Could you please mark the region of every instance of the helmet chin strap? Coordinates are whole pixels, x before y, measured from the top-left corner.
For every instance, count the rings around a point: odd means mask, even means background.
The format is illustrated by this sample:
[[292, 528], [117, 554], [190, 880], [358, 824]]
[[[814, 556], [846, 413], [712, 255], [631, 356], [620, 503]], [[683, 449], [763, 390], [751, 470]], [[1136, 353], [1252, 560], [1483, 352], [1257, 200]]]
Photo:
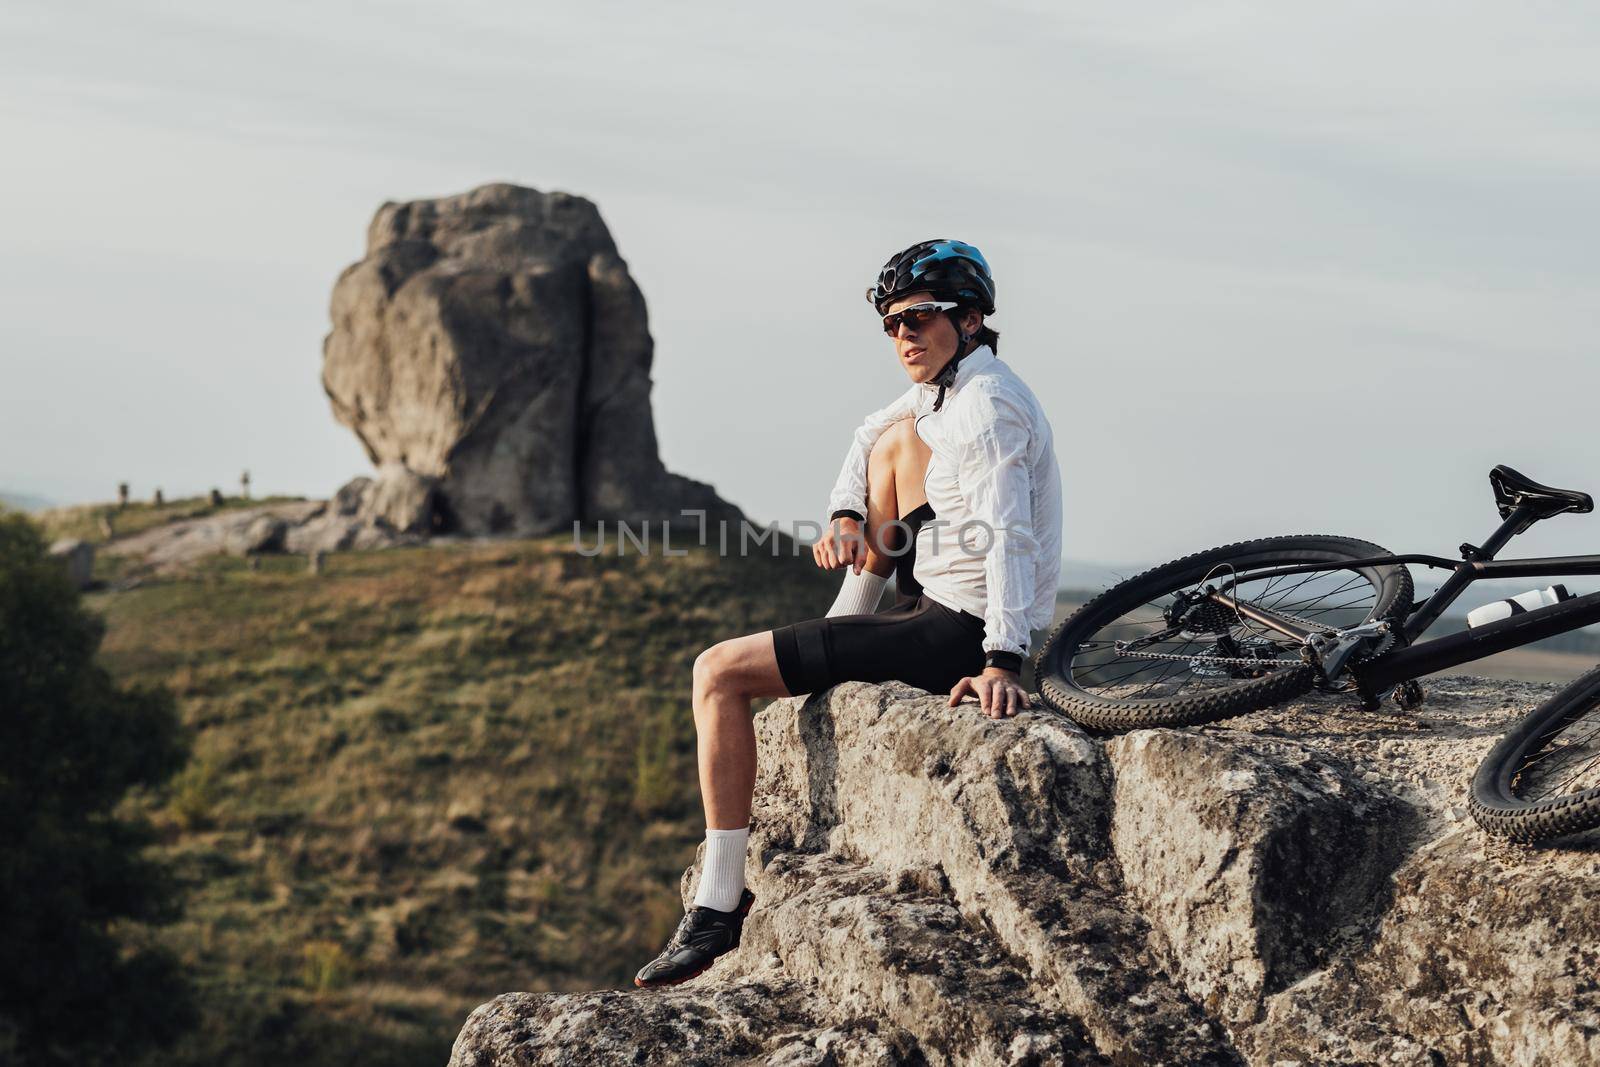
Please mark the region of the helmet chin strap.
[[976, 335], [962, 332], [960, 342], [955, 353], [945, 366], [931, 381], [940, 387], [932, 411], [940, 411], [948, 387], [952, 386], [955, 380], [959, 363], [970, 351], [971, 343]]

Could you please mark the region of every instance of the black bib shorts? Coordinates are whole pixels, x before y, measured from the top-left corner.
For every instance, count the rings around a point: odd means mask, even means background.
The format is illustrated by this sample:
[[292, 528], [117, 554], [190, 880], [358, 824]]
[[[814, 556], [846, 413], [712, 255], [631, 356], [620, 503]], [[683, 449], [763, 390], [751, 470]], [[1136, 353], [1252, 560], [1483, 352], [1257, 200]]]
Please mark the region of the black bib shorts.
[[903, 598], [883, 612], [818, 618], [780, 627], [772, 631], [775, 655], [785, 687], [791, 695], [820, 692], [844, 680], [879, 682], [898, 680], [933, 693], [948, 693], [961, 678], [982, 674], [985, 656], [982, 647], [985, 631], [983, 620], [968, 612], [949, 609], [925, 595]]
[[915, 533], [935, 513], [926, 503], [904, 517], [913, 537], [907, 551], [896, 559], [896, 585], [901, 595], [896, 604], [886, 611], [808, 620], [773, 629], [774, 650], [781, 676], [790, 695], [817, 693], [845, 680], [880, 682], [898, 680], [933, 693], [948, 693], [961, 678], [979, 675], [984, 668], [984, 621], [976, 615], [946, 607], [928, 597], [912, 576], [915, 560]]

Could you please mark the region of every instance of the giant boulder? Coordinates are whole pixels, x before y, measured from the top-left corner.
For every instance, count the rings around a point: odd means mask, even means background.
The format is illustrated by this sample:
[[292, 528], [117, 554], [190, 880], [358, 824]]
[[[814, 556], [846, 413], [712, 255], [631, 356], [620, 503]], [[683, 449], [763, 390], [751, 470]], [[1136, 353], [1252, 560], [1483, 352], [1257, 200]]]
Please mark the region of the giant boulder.
[[594, 204], [578, 196], [494, 183], [450, 198], [384, 204], [369, 227], [366, 256], [342, 272], [332, 296], [332, 327], [324, 346], [323, 384], [338, 420], [355, 432], [379, 469], [403, 468], [438, 488], [433, 528], [476, 534], [534, 535], [569, 528], [574, 521], [668, 522], [699, 530], [701, 519], [680, 512], [703, 509], [709, 521], [741, 517], [707, 485], [666, 471], [658, 455], [650, 398], [653, 347], [643, 299]]

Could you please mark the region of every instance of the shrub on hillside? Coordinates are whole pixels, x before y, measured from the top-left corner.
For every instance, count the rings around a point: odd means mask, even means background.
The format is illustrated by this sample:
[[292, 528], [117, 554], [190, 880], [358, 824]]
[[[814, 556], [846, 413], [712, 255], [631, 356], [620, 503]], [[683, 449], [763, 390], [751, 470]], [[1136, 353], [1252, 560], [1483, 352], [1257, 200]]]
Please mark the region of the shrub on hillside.
[[164, 1047], [196, 1022], [191, 989], [171, 954], [124, 943], [127, 924], [160, 924], [178, 917], [177, 888], [169, 873], [145, 854], [153, 834], [146, 823], [117, 817], [114, 810], [131, 788], [159, 786], [184, 764], [189, 751], [170, 697], [162, 689], [118, 688], [95, 659], [103, 632], [99, 620], [85, 611], [60, 565], [48, 556], [41, 534], [25, 515], [0, 513], [0, 876], [0, 1062], [43, 1065], [124, 1062], [142, 1050]]

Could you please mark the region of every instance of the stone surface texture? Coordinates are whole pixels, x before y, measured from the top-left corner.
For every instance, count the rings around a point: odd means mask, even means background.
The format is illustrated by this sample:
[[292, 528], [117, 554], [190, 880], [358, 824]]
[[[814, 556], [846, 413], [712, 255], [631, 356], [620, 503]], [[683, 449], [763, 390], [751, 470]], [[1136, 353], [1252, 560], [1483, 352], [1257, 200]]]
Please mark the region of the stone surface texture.
[[[501, 994], [471, 1013], [455, 1045], [451, 1067], [558, 1063], [995, 1064], [1567, 1064], [1600, 1062], [1600, 843], [1581, 837], [1534, 849], [1488, 839], [1465, 814], [1465, 785], [1478, 760], [1510, 721], [1550, 693], [1550, 687], [1452, 677], [1431, 682], [1429, 701], [1415, 713], [1354, 711], [1347, 697], [1320, 694], [1214, 726], [1094, 738], [1045, 709], [998, 722], [901, 684], [846, 683], [818, 696], [775, 701], [757, 715], [760, 766], [748, 876], [757, 898], [740, 947], [692, 982], [669, 990]], [[687, 906], [697, 877], [691, 866], [680, 887]]]
[[[594, 204], [578, 196], [492, 183], [450, 198], [384, 204], [370, 225], [365, 257], [342, 272], [334, 289], [321, 378], [337, 419], [357, 434], [384, 481], [393, 469], [407, 470], [436, 490], [437, 526], [463, 533], [531, 535], [569, 528], [575, 520], [668, 521], [687, 529], [701, 520], [680, 516], [681, 509], [704, 509], [711, 521], [741, 517], [708, 486], [666, 471], [659, 458], [650, 400], [653, 349], [644, 301]], [[374, 499], [411, 517], [421, 489], [415, 487]]]
[[[200, 558], [221, 554], [244, 556], [286, 552], [307, 554], [345, 549], [370, 549], [422, 543], [429, 535], [397, 528], [386, 520], [366, 512], [340, 509], [340, 500], [348, 498], [345, 487], [333, 501], [304, 500], [230, 509], [198, 517], [178, 520], [107, 542], [99, 547], [108, 556], [131, 557], [136, 563], [134, 581], [145, 575], [179, 571]], [[357, 479], [363, 484], [356, 496], [361, 503], [373, 497], [374, 479]]]

